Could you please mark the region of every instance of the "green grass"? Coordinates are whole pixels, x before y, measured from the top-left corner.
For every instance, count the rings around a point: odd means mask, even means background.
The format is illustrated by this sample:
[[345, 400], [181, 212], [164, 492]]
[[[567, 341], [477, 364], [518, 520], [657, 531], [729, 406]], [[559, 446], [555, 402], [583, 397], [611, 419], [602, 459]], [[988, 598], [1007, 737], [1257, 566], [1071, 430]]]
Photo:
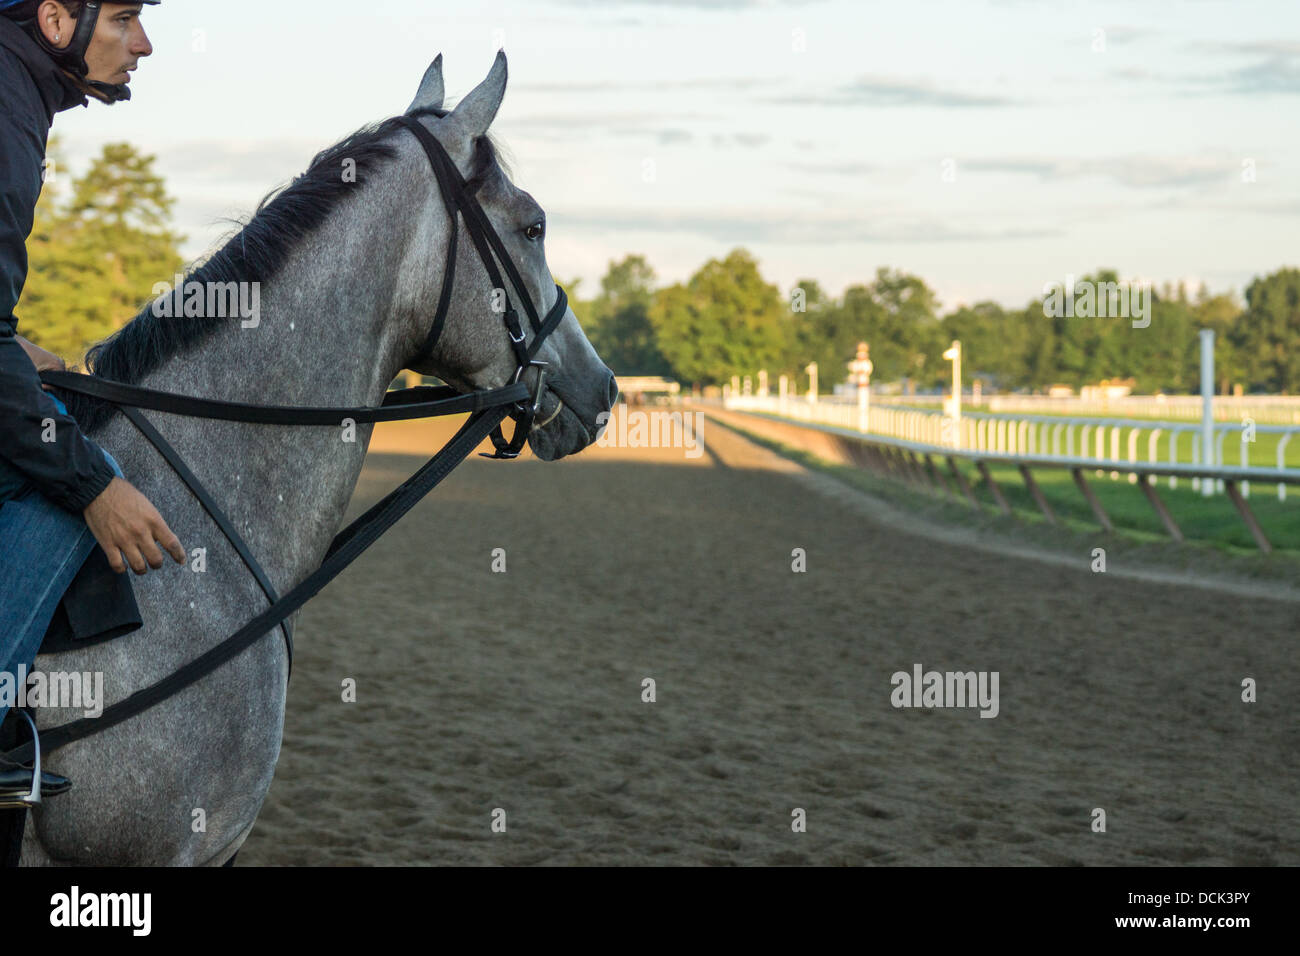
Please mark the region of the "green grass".
[[[1250, 577], [1271, 578], [1292, 584], [1300, 578], [1300, 486], [1289, 486], [1286, 502], [1278, 502], [1274, 485], [1254, 486], [1248, 503], [1275, 550], [1269, 555], [1261, 554], [1229, 498], [1219, 493], [1208, 499], [1191, 490], [1190, 481], [1182, 478], [1172, 491], [1164, 479], [1156, 490], [1187, 539], [1183, 544], [1173, 542], [1139, 487], [1122, 474], [1117, 481], [1088, 470], [1084, 476], [1115, 527], [1115, 534], [1104, 534], [1068, 471], [1061, 469], [1037, 469], [1032, 474], [1061, 524], [1049, 526], [1014, 467], [990, 467], [990, 473], [1014, 512], [1011, 517], [1004, 516], [972, 463], [954, 458], [981, 505], [978, 511], [951, 496], [927, 493], [914, 486], [853, 466], [830, 463], [811, 454], [740, 428], [733, 428], [756, 443], [903, 508], [941, 522], [987, 529], [1044, 547], [1076, 549], [1098, 545], [1158, 564], [1214, 572], [1226, 568]], [[952, 486], [945, 464], [944, 475]]]
[[[1021, 412], [1002, 410], [993, 411], [987, 400], [976, 406], [963, 402], [963, 411], [969, 413], [992, 414], [1010, 417], [1023, 416], [1060, 417], [1076, 417], [1090, 419], [1124, 419], [1167, 422], [1179, 424], [1199, 425], [1201, 421], [1199, 408], [1195, 417], [1189, 418], [1177, 416], [1170, 413], [1119, 412], [1096, 411], [1080, 412], [1063, 409], [1047, 408], [1030, 412]], [[937, 410], [937, 404], [914, 403], [893, 398], [880, 398], [880, 404], [900, 406], [922, 410]], [[1300, 422], [1279, 422], [1275, 423], [1260, 423], [1280, 425], [1295, 424], [1300, 425]], [[1225, 424], [1225, 419], [1216, 419], [1216, 424]]]
[[[1248, 466], [1277, 468], [1277, 447], [1283, 435], [1256, 430], [1255, 441], [1246, 443]], [[1229, 466], [1241, 465], [1241, 436], [1230, 435], [1223, 442], [1224, 465]], [[1074, 455], [1096, 455], [1096, 429], [1089, 429], [1086, 449], [1081, 448], [1082, 426], [1074, 426]], [[1300, 433], [1288, 441], [1284, 454], [1284, 466], [1291, 468], [1300, 468]], [[1185, 463], [1192, 461], [1193, 431], [1181, 431], [1178, 440], [1178, 462]], [[1163, 463], [1168, 462], [1171, 437], [1170, 431], [1163, 431], [1156, 441], [1156, 461]], [[1150, 430], [1140, 427], [1136, 449], [1138, 462], [1148, 462]], [[1128, 444], [1133, 428], [1123, 427], [1119, 436], [1118, 453], [1120, 460], [1127, 460]], [[1162, 421], [1158, 416], [1127, 415], [1121, 416], [1090, 415], [1084, 416], [1104, 421], [1109, 418], [1139, 420]], [[1039, 426], [1038, 430], [1046, 443], [1045, 448], [1050, 451], [1054, 426]], [[1107, 428], [1103, 437], [1102, 457], [1111, 457], [1111, 433]], [[1034, 412], [1034, 416], [1044, 417], [1069, 417], [1069, 412]], [[1066, 453], [1066, 433], [1061, 431], [1061, 454]], [[1016, 413], [999, 413], [1014, 419]], [[1178, 422], [1195, 427], [1194, 422]], [[994, 424], [991, 420], [987, 427], [991, 430]]]
[[[1283, 435], [1257, 430], [1254, 441], [1244, 443], [1247, 451], [1247, 464], [1251, 466], [1277, 468], [1277, 449]], [[1075, 426], [1073, 452], [1077, 456], [1097, 457], [1097, 428], [1089, 429], [1086, 449], [1082, 443], [1082, 426]], [[1223, 441], [1224, 466], [1241, 465], [1241, 448], [1243, 444], [1239, 436], [1230, 434]], [[1300, 434], [1296, 434], [1287, 444], [1284, 451], [1284, 466], [1291, 468], [1300, 468]], [[1186, 464], [1192, 462], [1193, 434], [1190, 430], [1178, 434], [1178, 462]], [[1136, 460], [1140, 463], [1149, 461], [1150, 441], [1150, 429], [1137, 428]], [[1155, 442], [1155, 458], [1158, 463], [1167, 463], [1173, 434], [1163, 430]], [[1117, 449], [1119, 459], [1127, 462], [1130, 437], [1135, 428], [1123, 427], [1120, 431]], [[1041, 443], [1037, 448], [1038, 453], [1050, 453], [1052, 449], [1052, 432], [1055, 426], [1039, 428]], [[1112, 458], [1112, 442], [1110, 428], [1103, 429], [1101, 457]], [[1060, 436], [1060, 454], [1066, 454], [1069, 449], [1064, 429]], [[989, 439], [992, 444], [992, 421], [989, 425]]]
[[[1172, 490], [1165, 479], [1153, 486], [1187, 539], [1235, 550], [1254, 551], [1254, 540], [1230, 499], [1223, 493], [1207, 498], [1192, 490], [1190, 480], [1181, 478]], [[1084, 471], [1084, 477], [1115, 526], [1131, 534], [1156, 538], [1168, 538], [1166, 530], [1138, 485], [1123, 474], [1113, 481], [1109, 472]], [[1247, 503], [1274, 548], [1300, 554], [1300, 486], [1289, 486], [1287, 501], [1278, 502], [1275, 484], [1263, 485], [1253, 484]], [[1032, 474], [1052, 509], [1062, 520], [1096, 528], [1096, 518], [1066, 469], [1037, 469]], [[1015, 511], [1040, 514], [1016, 467], [990, 466], [989, 473]], [[994, 499], [973, 464], [955, 459], [982, 502], [994, 508]]]

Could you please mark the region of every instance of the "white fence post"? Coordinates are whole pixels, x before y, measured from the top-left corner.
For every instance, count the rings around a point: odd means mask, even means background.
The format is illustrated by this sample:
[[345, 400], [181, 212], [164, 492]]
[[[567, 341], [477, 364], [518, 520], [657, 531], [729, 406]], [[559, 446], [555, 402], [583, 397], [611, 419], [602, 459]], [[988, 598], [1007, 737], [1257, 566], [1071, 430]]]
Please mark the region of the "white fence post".
[[[1213, 437], [1214, 353], [1214, 329], [1203, 329], [1199, 332], [1201, 349], [1202, 440], [1201, 445], [1203, 453], [1202, 464], [1206, 468], [1214, 466]], [[1208, 497], [1214, 493], [1214, 480], [1201, 481], [1203, 495]]]

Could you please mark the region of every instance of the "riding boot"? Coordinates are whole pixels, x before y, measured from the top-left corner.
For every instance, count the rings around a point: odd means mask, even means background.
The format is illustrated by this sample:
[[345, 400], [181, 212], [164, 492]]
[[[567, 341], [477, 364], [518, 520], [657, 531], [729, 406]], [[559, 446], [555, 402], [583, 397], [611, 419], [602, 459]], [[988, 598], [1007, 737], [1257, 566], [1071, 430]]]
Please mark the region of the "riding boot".
[[0, 770], [0, 810], [35, 806], [45, 798], [63, 793], [71, 789], [72, 783], [65, 777], [47, 772], [41, 774], [39, 791], [33, 790], [34, 774], [32, 768], [17, 766]]
[[68, 777], [41, 771], [41, 752], [38, 732], [35, 723], [27, 712], [20, 708], [15, 708], [13, 712], [19, 720], [27, 724], [34, 747], [32, 767], [6, 762], [0, 769], [0, 810], [30, 807], [40, 804], [44, 797], [59, 795], [71, 789], [72, 784]]

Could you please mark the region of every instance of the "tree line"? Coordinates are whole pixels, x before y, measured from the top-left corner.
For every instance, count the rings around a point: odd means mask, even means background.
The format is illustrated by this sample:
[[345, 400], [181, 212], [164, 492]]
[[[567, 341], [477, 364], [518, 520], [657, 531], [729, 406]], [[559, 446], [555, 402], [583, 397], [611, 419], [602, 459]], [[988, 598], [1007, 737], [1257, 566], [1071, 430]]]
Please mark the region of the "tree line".
[[[941, 356], [954, 338], [963, 342], [963, 383], [981, 381], [985, 389], [1042, 391], [1056, 384], [1077, 388], [1106, 379], [1134, 379], [1137, 393], [1199, 391], [1199, 330], [1209, 328], [1216, 332], [1216, 372], [1221, 393], [1239, 384], [1246, 392], [1283, 393], [1300, 389], [1300, 270], [1289, 267], [1250, 282], [1243, 305], [1230, 293], [1189, 296], [1182, 284], [1151, 290], [1149, 324], [1139, 328], [1127, 317], [1066, 317], [1037, 298], [1018, 310], [987, 301], [941, 313], [936, 293], [919, 276], [881, 267], [871, 281], [852, 285], [840, 297], [829, 296], [814, 279], [802, 280], [786, 293], [762, 278], [755, 258], [742, 248], [722, 258], [711, 260], [684, 282], [656, 289], [654, 271], [643, 256], [631, 255], [612, 263], [591, 299], [575, 298], [574, 308], [595, 348], [617, 374], [665, 375], [687, 384], [719, 384], [766, 368], [772, 381], [779, 375], [801, 376], [807, 363], [816, 361], [823, 390], [845, 381], [859, 340], [870, 343], [874, 383], [908, 382], [921, 390], [942, 388], [951, 381], [951, 365]], [[1081, 277], [1077, 284], [1121, 284], [1115, 270], [1102, 269]]]

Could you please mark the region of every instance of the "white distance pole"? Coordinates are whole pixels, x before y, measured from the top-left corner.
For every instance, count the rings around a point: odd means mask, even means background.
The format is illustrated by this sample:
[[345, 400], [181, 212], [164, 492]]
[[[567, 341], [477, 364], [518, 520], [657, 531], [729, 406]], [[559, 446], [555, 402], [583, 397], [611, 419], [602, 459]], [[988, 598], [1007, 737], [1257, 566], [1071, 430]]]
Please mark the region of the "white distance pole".
[[[1213, 402], [1214, 390], [1214, 346], [1215, 334], [1213, 329], [1202, 329], [1200, 333], [1201, 355], [1201, 391], [1203, 407], [1202, 414], [1202, 464], [1205, 468], [1214, 466], [1215, 458], [1213, 438], [1214, 432]], [[1208, 497], [1214, 493], [1215, 481], [1209, 478], [1203, 478], [1201, 482], [1202, 495]]]
[[957, 447], [960, 441], [961, 401], [961, 343], [957, 340], [953, 340], [951, 347], [943, 353], [943, 357], [953, 362], [953, 391], [950, 408], [950, 412], [953, 423], [952, 444]]

